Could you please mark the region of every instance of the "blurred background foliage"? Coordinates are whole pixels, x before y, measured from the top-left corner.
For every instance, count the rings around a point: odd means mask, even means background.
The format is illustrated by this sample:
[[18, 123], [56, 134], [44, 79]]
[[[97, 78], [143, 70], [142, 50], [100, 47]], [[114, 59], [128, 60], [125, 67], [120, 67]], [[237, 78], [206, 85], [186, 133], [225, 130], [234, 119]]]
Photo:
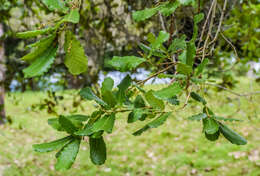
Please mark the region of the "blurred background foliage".
[[[17, 90], [21, 91], [30, 90], [41, 90], [52, 89], [53, 84], [61, 89], [74, 88], [78, 88], [98, 82], [100, 70], [105, 74], [112, 69], [106, 65], [107, 61], [111, 59], [113, 55], [138, 55], [138, 43], [146, 40], [149, 33], [157, 34], [162, 28], [161, 22], [158, 16], [141, 23], [134, 23], [130, 16], [133, 11], [142, 9], [146, 7], [152, 6], [155, 1], [145, 0], [140, 1], [122, 0], [84, 0], [81, 11], [80, 26], [74, 30], [81, 41], [89, 58], [89, 71], [77, 77], [70, 75], [62, 63], [64, 55], [64, 51], [60, 51], [59, 57], [54, 66], [47, 75], [41, 77], [29, 79], [24, 79], [22, 69], [28, 65], [19, 59], [26, 53], [24, 47], [29, 43], [35, 42], [32, 40], [22, 40], [15, 37], [15, 32], [37, 29], [52, 25], [59, 19], [59, 14], [48, 11], [40, 1], [26, 0], [1, 0], [0, 13], [1, 24], [4, 24], [4, 34], [1, 39], [5, 45], [5, 58], [6, 74], [4, 84], [6, 90]], [[253, 62], [259, 62], [260, 54], [260, 26], [259, 28], [260, 7], [259, 0], [250, 0], [244, 1], [234, 0], [230, 0], [227, 8], [227, 12], [224, 18], [224, 27], [214, 51], [215, 53], [209, 65], [208, 77], [219, 77], [222, 81], [221, 85], [227, 87], [232, 88], [237, 82], [234, 77], [236, 74], [242, 76], [247, 74], [252, 65], [247, 64]], [[164, 18], [166, 28], [175, 27], [174, 35], [180, 37], [183, 33], [190, 39], [193, 29], [192, 16], [196, 13], [193, 8], [186, 7], [188, 9], [177, 9], [174, 15]], [[210, 1], [201, 1], [202, 12], [206, 12], [209, 7]], [[175, 21], [172, 27], [170, 23], [172, 17]], [[259, 75], [259, 71], [254, 73], [254, 75]], [[216, 15], [220, 15], [219, 11]], [[242, 64], [238, 62], [242, 60]], [[49, 80], [56, 80], [51, 82]]]

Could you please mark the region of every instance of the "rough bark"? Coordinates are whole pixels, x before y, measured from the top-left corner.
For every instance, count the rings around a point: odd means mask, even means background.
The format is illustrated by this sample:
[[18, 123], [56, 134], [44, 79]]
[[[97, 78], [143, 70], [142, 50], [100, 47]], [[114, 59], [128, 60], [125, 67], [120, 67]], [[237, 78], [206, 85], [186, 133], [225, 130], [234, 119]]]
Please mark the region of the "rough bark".
[[4, 42], [2, 38], [2, 37], [4, 33], [4, 29], [2, 24], [0, 24], [0, 124], [2, 124], [6, 121], [6, 117], [4, 103], [5, 91], [4, 87], [5, 71], [5, 59], [4, 46]]

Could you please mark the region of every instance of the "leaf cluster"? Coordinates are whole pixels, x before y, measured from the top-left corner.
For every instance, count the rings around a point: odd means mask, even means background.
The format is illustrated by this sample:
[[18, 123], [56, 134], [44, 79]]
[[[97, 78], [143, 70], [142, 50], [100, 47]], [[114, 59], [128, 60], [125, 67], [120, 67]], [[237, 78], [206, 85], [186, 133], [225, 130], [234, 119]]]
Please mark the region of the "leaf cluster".
[[65, 14], [53, 27], [49, 27], [36, 30], [17, 33], [16, 36], [23, 39], [31, 38], [40, 36], [44, 36], [36, 42], [27, 46], [26, 48], [31, 50], [28, 54], [22, 57], [22, 61], [23, 60], [30, 63], [30, 66], [24, 69], [23, 72], [26, 78], [29, 78], [43, 75], [45, 73], [49, 70], [52, 64], [54, 63], [57, 52], [59, 49], [59, 38], [62, 38], [62, 34], [66, 33], [65, 34], [65, 39], [64, 50], [66, 54], [64, 62], [70, 73], [74, 75], [78, 75], [82, 73], [87, 71], [88, 64], [88, 60], [85, 54], [84, 49], [81, 45], [79, 40], [76, 37], [71, 31], [68, 25], [70, 24], [74, 25], [78, 23], [80, 18], [79, 12], [79, 8], [75, 8], [73, 4], [73, 8], [67, 7], [71, 4], [58, 0], [42, 0], [42, 4], [43, 2], [49, 10]]
[[[100, 89], [94, 89], [90, 87], [84, 87], [79, 93], [83, 100], [95, 102], [97, 110], [89, 115], [81, 115], [77, 114], [65, 116], [61, 115], [56, 118], [49, 119], [48, 124], [56, 130], [67, 133], [67, 137], [47, 143], [33, 145], [34, 150], [38, 152], [48, 152], [58, 150], [56, 155], [57, 161], [55, 167], [58, 170], [65, 170], [70, 168], [74, 162], [78, 153], [82, 141], [87, 140], [89, 144], [90, 159], [94, 164], [99, 165], [104, 164], [106, 160], [106, 150], [105, 135], [113, 132], [115, 121], [121, 116], [120, 113], [127, 114], [127, 123], [131, 124], [140, 121], [145, 123], [143, 127], [132, 133], [137, 137], [146, 131], [163, 125], [170, 116], [171, 118], [172, 111], [168, 109], [168, 105], [174, 107], [180, 105], [179, 96], [186, 94], [186, 100], [182, 109], [189, 103], [189, 97], [202, 104], [204, 110], [199, 114], [193, 115], [187, 119], [202, 121], [203, 125], [203, 132], [208, 140], [213, 141], [217, 140], [221, 134], [233, 144], [244, 145], [248, 141], [219, 121], [240, 121], [236, 119], [225, 118], [217, 116], [209, 108], [205, 99], [197, 93], [192, 90], [193, 86], [197, 86], [206, 83], [202, 73], [209, 62], [208, 58], [203, 58], [196, 68], [195, 61], [197, 54], [200, 49], [197, 45], [198, 25], [204, 18], [204, 13], [197, 13], [193, 19], [193, 32], [192, 36], [188, 41], [185, 35], [179, 37], [173, 38], [172, 34], [165, 31], [160, 31], [157, 36], [150, 33], [147, 37], [147, 44], [140, 43], [141, 57], [133, 56], [115, 56], [109, 61], [109, 65], [122, 72], [134, 71], [139, 67], [145, 64], [156, 68], [154, 72], [144, 81], [136, 82], [128, 75], [121, 81], [119, 85], [114, 86], [114, 80], [108, 77], [104, 80]], [[25, 38], [35, 37], [41, 35], [47, 36], [26, 48], [31, 48], [31, 52], [22, 58], [29, 62], [30, 66], [24, 69], [25, 76], [30, 77], [39, 76], [48, 71], [55, 59], [59, 46], [58, 40], [62, 33], [65, 33], [65, 43], [63, 47], [66, 54], [64, 63], [73, 75], [77, 75], [87, 70], [87, 58], [84, 53], [84, 50], [79, 41], [67, 26], [79, 23], [79, 4], [73, 1], [47, 0], [41, 0], [50, 11], [54, 11], [60, 13], [67, 13], [52, 27], [19, 33], [16, 37]], [[195, 0], [179, 0], [158, 3], [155, 7], [134, 12], [132, 18], [138, 22], [146, 20], [157, 14], [161, 14], [166, 17], [172, 14], [178, 8], [185, 6], [195, 5]], [[145, 82], [157, 76], [163, 76], [172, 78], [171, 83], [162, 89], [156, 90], [144, 90], [143, 86]], [[165, 73], [171, 68], [175, 69], [174, 75]], [[160, 70], [162, 64], [168, 65], [164, 68]], [[157, 63], [153, 60], [159, 58]]]

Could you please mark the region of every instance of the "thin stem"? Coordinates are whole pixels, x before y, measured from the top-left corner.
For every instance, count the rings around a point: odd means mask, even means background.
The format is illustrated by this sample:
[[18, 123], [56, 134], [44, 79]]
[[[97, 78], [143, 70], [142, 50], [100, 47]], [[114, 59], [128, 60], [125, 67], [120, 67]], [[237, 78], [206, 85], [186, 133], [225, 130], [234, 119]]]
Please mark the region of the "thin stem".
[[162, 29], [167, 32], [165, 25], [165, 23], [163, 18], [161, 12], [159, 12], [159, 17], [161, 24]]
[[206, 28], [207, 24], [211, 14], [215, 1], [216, 0], [213, 0], [213, 1], [210, 8], [208, 12], [208, 14], [203, 26], [202, 31], [198, 45], [199, 48], [200, 44], [202, 41]]
[[225, 12], [227, 4], [227, 0], [225, 0], [222, 11], [221, 15], [220, 20], [217, 31], [214, 38], [209, 44], [210, 45], [216, 41], [218, 37], [219, 32], [220, 34], [222, 24], [223, 22]]
[[230, 93], [240, 97], [244, 97], [253, 95], [260, 94], [260, 91], [245, 93], [238, 93], [231, 90], [227, 88], [217, 84], [210, 83], [206, 83], [204, 84], [208, 85], [220, 88]]
[[146, 79], [138, 82], [138, 84], [142, 84], [141, 85], [148, 81], [149, 80], [153, 78], [166, 71], [173, 67], [174, 67], [174, 65], [178, 64], [176, 63], [172, 63], [174, 64], [170, 65], [162, 70], [159, 71], [155, 73]]
[[236, 58], [236, 62], [229, 68], [225, 70], [221, 71], [224, 72], [225, 72], [229, 70], [232, 70], [237, 63], [239, 63], [240, 59], [238, 56], [237, 51], [234, 45], [225, 37], [223, 33], [220, 32], [220, 33], [223, 38], [233, 49], [235, 53]]
[[174, 18], [174, 14], [172, 14], [171, 17], [170, 32], [170, 37], [168, 41], [168, 45], [170, 45], [173, 39], [174, 29], [174, 25], [175, 21]]
[[205, 56], [205, 51], [208, 46], [207, 43], [208, 45], [208, 41], [211, 35], [212, 30], [215, 16], [216, 10], [217, 0], [214, 0], [213, 3], [214, 3], [213, 8], [211, 19], [209, 29], [206, 40], [203, 47], [202, 61], [204, 60]]

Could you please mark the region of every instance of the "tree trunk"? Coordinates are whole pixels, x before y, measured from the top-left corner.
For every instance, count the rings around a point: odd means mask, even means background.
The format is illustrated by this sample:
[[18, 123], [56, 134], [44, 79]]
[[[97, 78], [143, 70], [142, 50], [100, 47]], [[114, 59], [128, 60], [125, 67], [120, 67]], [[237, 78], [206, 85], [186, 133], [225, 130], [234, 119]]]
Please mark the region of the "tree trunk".
[[6, 117], [4, 105], [5, 89], [4, 85], [5, 75], [5, 55], [4, 50], [5, 52], [4, 46], [4, 42], [1, 38], [2, 37], [4, 33], [4, 29], [3, 24], [0, 24], [0, 120], [0, 124], [2, 124], [6, 121]]

